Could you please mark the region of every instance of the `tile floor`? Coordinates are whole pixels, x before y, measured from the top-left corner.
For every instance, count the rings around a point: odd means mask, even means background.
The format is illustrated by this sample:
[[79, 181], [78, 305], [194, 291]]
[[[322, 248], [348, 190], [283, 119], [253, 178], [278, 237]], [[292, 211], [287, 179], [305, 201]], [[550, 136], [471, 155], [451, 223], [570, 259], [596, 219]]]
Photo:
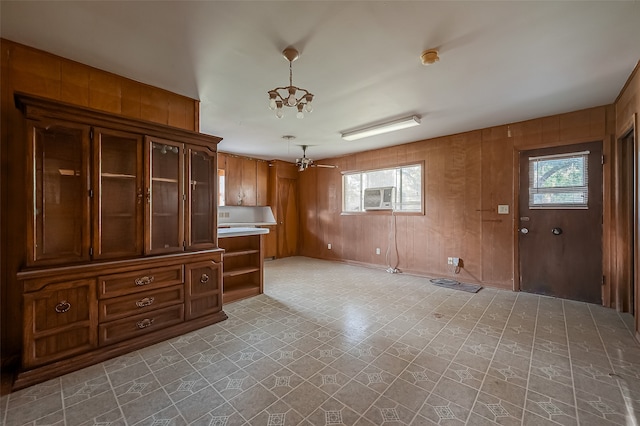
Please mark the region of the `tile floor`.
[[638, 425], [640, 421], [640, 346], [631, 335], [632, 316], [594, 305], [487, 288], [472, 294], [432, 286], [428, 279], [298, 257], [266, 262], [264, 295], [225, 305], [229, 320], [3, 397], [0, 406], [3, 425], [300, 425], [578, 425]]

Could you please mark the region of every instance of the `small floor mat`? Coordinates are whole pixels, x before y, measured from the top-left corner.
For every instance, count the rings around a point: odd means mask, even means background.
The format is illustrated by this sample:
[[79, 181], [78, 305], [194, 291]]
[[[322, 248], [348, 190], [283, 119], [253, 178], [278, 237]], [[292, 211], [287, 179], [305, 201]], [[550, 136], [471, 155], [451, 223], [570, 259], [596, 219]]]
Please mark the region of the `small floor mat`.
[[455, 280], [444, 278], [436, 278], [429, 281], [437, 286], [457, 290], [466, 291], [464, 292], [476, 293], [484, 287], [479, 285], [471, 284], [461, 283]]

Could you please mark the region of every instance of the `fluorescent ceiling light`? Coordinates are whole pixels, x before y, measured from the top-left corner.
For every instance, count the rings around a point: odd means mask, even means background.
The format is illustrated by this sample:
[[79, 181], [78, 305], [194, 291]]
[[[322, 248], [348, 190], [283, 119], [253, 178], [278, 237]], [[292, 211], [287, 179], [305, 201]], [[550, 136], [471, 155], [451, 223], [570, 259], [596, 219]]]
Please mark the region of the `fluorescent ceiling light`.
[[369, 127], [354, 131], [342, 133], [342, 138], [346, 140], [350, 141], [394, 131], [420, 125], [420, 117], [414, 115], [414, 116], [409, 117]]

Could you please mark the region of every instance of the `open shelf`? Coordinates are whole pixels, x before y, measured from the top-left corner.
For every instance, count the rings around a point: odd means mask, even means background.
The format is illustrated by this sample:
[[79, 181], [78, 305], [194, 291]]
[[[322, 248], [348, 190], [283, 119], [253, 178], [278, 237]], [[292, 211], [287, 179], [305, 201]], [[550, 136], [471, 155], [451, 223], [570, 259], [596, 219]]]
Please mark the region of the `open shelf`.
[[235, 300], [261, 294], [263, 291], [263, 255], [262, 251], [263, 243], [263, 235], [259, 234], [254, 234], [250, 235], [241, 235], [218, 238], [219, 247], [225, 250], [223, 257], [223, 299], [225, 303]]
[[223, 294], [223, 303], [228, 303], [237, 300], [257, 295], [261, 293], [261, 289], [251, 282], [246, 283], [238, 284], [228, 287], [224, 287]]
[[260, 253], [258, 249], [247, 249], [245, 250], [240, 250], [228, 251], [224, 253], [224, 257], [233, 257], [247, 255]]
[[239, 268], [235, 268], [231, 270], [227, 271], [224, 271], [223, 276], [224, 278], [237, 276], [247, 274], [261, 270], [261, 268], [257, 266], [246, 266], [248, 267]]

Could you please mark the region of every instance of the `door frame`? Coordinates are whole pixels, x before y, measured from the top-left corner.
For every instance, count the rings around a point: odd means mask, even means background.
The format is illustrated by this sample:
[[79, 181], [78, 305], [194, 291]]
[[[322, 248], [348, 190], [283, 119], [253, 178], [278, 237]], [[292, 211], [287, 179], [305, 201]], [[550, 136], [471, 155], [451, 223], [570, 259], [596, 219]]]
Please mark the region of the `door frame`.
[[602, 153], [605, 159], [602, 172], [603, 190], [603, 219], [602, 242], [602, 269], [605, 279], [602, 288], [602, 305], [611, 307], [611, 285], [612, 267], [615, 263], [615, 253], [611, 250], [614, 237], [612, 215], [612, 160], [612, 150], [614, 146], [614, 136], [609, 134], [605, 135], [558, 141], [542, 142], [534, 144], [519, 144], [514, 140], [512, 183], [513, 192], [512, 197], [514, 203], [512, 221], [513, 249], [513, 268], [514, 274], [513, 291], [521, 292], [521, 276], [519, 264], [519, 215], [520, 162], [521, 152], [535, 149], [560, 147], [600, 141], [602, 145]]
[[633, 295], [633, 306], [628, 307], [633, 310], [635, 327], [634, 333], [636, 338], [640, 343], [640, 142], [639, 138], [640, 134], [638, 113], [633, 113], [629, 120], [622, 128], [618, 143], [632, 134], [633, 139], [631, 147], [631, 153], [633, 158], [632, 167], [630, 171], [631, 187], [627, 194], [619, 194], [620, 197], [628, 196], [632, 197], [629, 201], [632, 207], [631, 217], [632, 221], [632, 235], [633, 241], [623, 241], [622, 245], [631, 246], [632, 253], [633, 273], [629, 280], [631, 288], [627, 289], [629, 296]]

